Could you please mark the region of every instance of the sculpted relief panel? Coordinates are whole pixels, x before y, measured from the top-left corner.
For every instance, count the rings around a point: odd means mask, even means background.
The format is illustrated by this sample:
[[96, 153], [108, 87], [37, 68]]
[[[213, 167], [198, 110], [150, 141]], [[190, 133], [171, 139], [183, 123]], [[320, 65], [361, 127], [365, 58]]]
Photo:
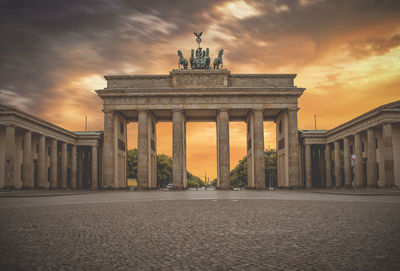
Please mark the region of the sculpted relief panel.
[[186, 75], [181, 75], [176, 77], [176, 86], [220, 86], [224, 86], [224, 77], [220, 75], [215, 76], [206, 76]]

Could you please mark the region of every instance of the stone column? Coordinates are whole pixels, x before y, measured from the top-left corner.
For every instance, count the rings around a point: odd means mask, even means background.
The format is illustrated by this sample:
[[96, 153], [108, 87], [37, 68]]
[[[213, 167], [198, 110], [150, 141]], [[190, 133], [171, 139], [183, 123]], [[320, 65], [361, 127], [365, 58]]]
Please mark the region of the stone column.
[[[256, 109], [252, 112], [254, 112], [254, 150], [253, 154], [254, 162], [254, 167], [255, 189], [265, 189], [265, 164], [264, 141], [264, 131], [263, 122], [264, 118], [263, 114], [263, 110]], [[228, 131], [228, 153], [229, 155], [229, 129]], [[230, 166], [228, 163], [228, 181], [229, 179]], [[228, 162], [230, 158], [228, 155], [228, 160]], [[228, 123], [228, 130], [229, 128], [229, 122]], [[229, 121], [229, 115], [227, 120]], [[230, 186], [230, 181], [229, 184]]]
[[51, 143], [50, 164], [50, 187], [54, 189], [57, 188], [57, 180], [58, 178], [57, 173], [58, 155], [57, 144], [57, 140], [52, 138]]
[[71, 152], [71, 188], [74, 189], [77, 187], [77, 160], [76, 149], [76, 145], [72, 145]]
[[96, 146], [92, 146], [92, 184], [91, 186], [92, 190], [97, 190], [98, 188], [98, 157], [97, 148]]
[[23, 187], [28, 188], [33, 188], [34, 186], [34, 171], [33, 166], [31, 137], [32, 137], [31, 131], [26, 130], [24, 135], [23, 148]]
[[352, 183], [352, 179], [351, 177], [352, 173], [351, 173], [350, 148], [350, 141], [349, 137], [345, 137], [343, 140], [344, 144], [344, 167], [345, 183], [345, 187], [347, 188], [351, 188], [352, 186], [351, 181]]
[[82, 150], [79, 150], [78, 153], [78, 184], [78, 188], [83, 188], [83, 169], [84, 161], [83, 157], [84, 153]]
[[5, 143], [5, 159], [6, 163], [5, 167], [5, 186], [11, 188], [17, 188], [18, 184], [17, 183], [16, 177], [14, 173], [16, 150], [15, 127], [13, 126], [6, 126]]
[[362, 151], [361, 134], [357, 132], [354, 136], [354, 147], [357, 158], [355, 162], [354, 168], [355, 172], [354, 180], [356, 188], [357, 187], [363, 187], [364, 185], [363, 166], [363, 155]]
[[173, 170], [172, 168], [173, 177], [172, 175], [173, 181], [174, 189], [184, 189], [184, 180], [186, 172], [184, 165], [185, 163], [185, 159], [184, 155], [185, 149], [184, 150], [185, 144], [185, 137], [184, 139], [185, 131], [185, 118], [183, 110], [175, 110], [172, 112], [173, 128]]
[[306, 188], [312, 188], [312, 167], [311, 162], [312, 164], [311, 157], [311, 148], [310, 144], [306, 144], [305, 147], [305, 164], [306, 182]]
[[[115, 111], [104, 111], [104, 127], [103, 150], [103, 188], [112, 188], [113, 186], [115, 176], [114, 175], [115, 168], [114, 161], [114, 155], [116, 155], [114, 152], [114, 119]], [[138, 149], [140, 146], [138, 144]]]
[[289, 188], [301, 188], [300, 178], [299, 159], [298, 132], [297, 109], [288, 109], [288, 150], [287, 154], [289, 155]]
[[394, 183], [394, 160], [392, 134], [392, 124], [390, 123], [386, 123], [384, 124], [383, 125], [383, 159], [384, 167], [385, 175], [384, 173], [385, 178], [382, 184], [385, 187], [393, 187]]
[[148, 169], [149, 161], [148, 162], [149, 155], [149, 135], [148, 137], [149, 131], [149, 115], [148, 111], [143, 110], [138, 112], [138, 161], [137, 180], [139, 189], [147, 189], [149, 180], [149, 167]]
[[342, 172], [340, 154], [340, 144], [339, 140], [337, 140], [334, 142], [334, 146], [335, 166], [335, 187], [341, 187], [342, 185]]
[[331, 169], [332, 165], [331, 154], [331, 148], [329, 143], [327, 144], [326, 145], [325, 151], [326, 157], [326, 188], [331, 188], [332, 186], [332, 182]]
[[47, 188], [46, 171], [46, 151], [45, 136], [43, 135], [39, 135], [38, 150], [38, 188]]
[[375, 132], [373, 128], [367, 130], [367, 183], [368, 187], [377, 187], [377, 166], [376, 147], [376, 141]]
[[229, 115], [227, 109], [223, 109], [217, 112], [217, 138], [218, 142], [217, 146], [218, 146], [217, 150], [218, 154], [218, 169], [219, 189], [230, 189], [230, 181], [229, 177], [230, 169], [230, 161], [229, 138]]
[[62, 189], [66, 189], [67, 187], [67, 143], [63, 142], [61, 146], [61, 187]]

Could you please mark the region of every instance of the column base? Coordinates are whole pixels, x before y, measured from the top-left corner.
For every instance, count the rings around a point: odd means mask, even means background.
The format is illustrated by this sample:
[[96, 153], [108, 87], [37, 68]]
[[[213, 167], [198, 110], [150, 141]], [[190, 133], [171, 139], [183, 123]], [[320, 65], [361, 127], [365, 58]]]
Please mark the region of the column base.
[[175, 186], [174, 185], [173, 190], [186, 190], [186, 188], [182, 186]]
[[367, 187], [370, 188], [378, 188], [378, 184], [368, 184]]
[[352, 184], [346, 184], [345, 183], [344, 188], [349, 189], [353, 188]]

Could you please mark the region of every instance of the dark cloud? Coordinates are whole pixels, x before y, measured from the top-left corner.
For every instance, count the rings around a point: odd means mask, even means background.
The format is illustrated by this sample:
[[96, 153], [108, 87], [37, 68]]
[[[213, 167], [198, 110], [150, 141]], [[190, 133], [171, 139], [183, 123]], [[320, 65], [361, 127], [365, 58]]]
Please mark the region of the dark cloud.
[[131, 64], [146, 69], [154, 51], [159, 50], [158, 45], [162, 44], [173, 38], [187, 33], [198, 25], [205, 24], [203, 14], [219, 1], [202, 1], [201, 5], [194, 7], [186, 1], [108, 1], [88, 0], [54, 1], [32, 0], [20, 1], [1, 1], [0, 6], [0, 35], [4, 38], [0, 45], [0, 89], [14, 92], [18, 95], [35, 100], [36, 107], [30, 108], [23, 108], [33, 113], [41, 112], [40, 105], [54, 95], [54, 88], [62, 83], [66, 86], [71, 79], [88, 74], [103, 74], [113, 72], [121, 72], [126, 64]]
[[[305, 66], [326, 52], [336, 43], [353, 46], [353, 55], [371, 47], [374, 54], [381, 54], [398, 44], [398, 35], [389, 40], [366, 34], [360, 38], [365, 43], [348, 42], [345, 37], [361, 31], [365, 31], [380, 24], [399, 25], [400, 1], [367, 1], [363, 0], [313, 1], [247, 1], [261, 14], [246, 19], [224, 18], [227, 12], [214, 10], [216, 6], [223, 4], [223, 0], [186, 1], [182, 0], [165, 1], [161, 0], [132, 1], [126, 0], [73, 0], [65, 1], [43, 0], [2, 0], [0, 4], [0, 34], [3, 39], [0, 45], [0, 89], [12, 93], [7, 100], [23, 98], [24, 109], [36, 114], [41, 114], [43, 106], [52, 102], [56, 96], [76, 95], [75, 102], [79, 104], [78, 88], [68, 93], [69, 83], [86, 75], [116, 73], [122, 73], [131, 68], [138, 73], [152, 72], [158, 66], [163, 65], [165, 72], [176, 64], [175, 48], [168, 47], [172, 41], [192, 35], [193, 31], [204, 30], [206, 35], [211, 26], [217, 24], [223, 32], [233, 38], [232, 43], [221, 37], [215, 37], [214, 41], [226, 49], [224, 56], [233, 68], [246, 62], [262, 69], [267, 66], [272, 70], [284, 65]], [[26, 100], [34, 101], [30, 107]], [[55, 91], [61, 87], [65, 92]], [[93, 96], [87, 95], [81, 99]]]

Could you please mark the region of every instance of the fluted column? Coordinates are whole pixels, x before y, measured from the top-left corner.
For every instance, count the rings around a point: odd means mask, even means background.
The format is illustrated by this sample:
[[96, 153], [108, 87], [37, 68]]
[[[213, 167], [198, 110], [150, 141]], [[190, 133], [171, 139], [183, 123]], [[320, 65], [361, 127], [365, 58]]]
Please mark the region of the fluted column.
[[[253, 153], [254, 161], [254, 167], [255, 189], [265, 189], [265, 164], [264, 141], [264, 131], [263, 122], [264, 118], [263, 114], [263, 110], [256, 109], [252, 112], [254, 112], [254, 155]], [[229, 130], [228, 132], [228, 151], [229, 149]], [[228, 163], [228, 169], [230, 173], [229, 165]], [[228, 123], [228, 129], [229, 127], [229, 121]], [[229, 174], [228, 177], [229, 179]]]
[[334, 146], [335, 150], [334, 149], [335, 163], [335, 187], [341, 187], [342, 185], [342, 172], [340, 154], [340, 144], [339, 140], [338, 140], [334, 142]]
[[137, 175], [138, 189], [144, 189], [148, 188], [149, 184], [149, 144], [149, 115], [148, 111], [142, 110], [138, 112], [138, 160], [137, 164], [138, 166]]
[[288, 144], [289, 146], [287, 154], [289, 155], [289, 187], [296, 188], [301, 188], [300, 178], [299, 159], [298, 132], [297, 109], [288, 109]]
[[376, 146], [376, 140], [375, 133], [374, 129], [368, 129], [367, 132], [367, 183], [368, 187], [376, 187], [377, 185], [377, 167]]
[[382, 183], [382, 186], [387, 187], [392, 187], [394, 184], [394, 158], [393, 151], [392, 124], [390, 123], [385, 123], [387, 124], [383, 124], [382, 131], [383, 129], [383, 147], [384, 151], [383, 154], [383, 158], [385, 174], [384, 173], [385, 178]]
[[306, 144], [305, 147], [305, 164], [306, 182], [306, 188], [312, 188], [312, 173], [311, 156], [311, 148], [310, 144]]
[[72, 145], [71, 150], [71, 188], [74, 189], [77, 187], [77, 160], [76, 145]]
[[185, 118], [183, 110], [176, 110], [172, 112], [173, 130], [173, 166], [172, 170], [173, 176], [172, 175], [173, 181], [174, 189], [184, 189], [184, 183], [186, 171], [185, 166], [185, 137], [184, 139], [185, 131]]
[[58, 155], [57, 144], [57, 140], [52, 138], [51, 143], [50, 162], [50, 187], [53, 188], [57, 188], [57, 178], [58, 180], [57, 172], [57, 167], [58, 161], [57, 157]]
[[353, 173], [351, 173], [350, 148], [350, 141], [349, 137], [345, 137], [343, 143], [344, 141], [344, 167], [345, 183], [345, 187], [347, 188], [351, 188], [352, 186], [351, 181], [352, 183], [351, 174]]
[[326, 145], [325, 151], [326, 157], [326, 188], [331, 188], [332, 186], [332, 180], [331, 169], [332, 165], [331, 152], [331, 148], [329, 143], [327, 144]]
[[230, 169], [230, 161], [229, 138], [229, 115], [227, 110], [224, 109], [217, 112], [217, 138], [218, 142], [217, 146], [218, 158], [218, 180], [219, 180], [218, 184], [220, 189], [230, 189], [230, 181], [229, 177]]
[[[103, 149], [103, 188], [112, 188], [114, 185], [114, 181], [115, 175], [114, 177], [115, 167], [114, 162], [115, 148], [114, 144], [115, 140], [114, 136], [114, 119], [115, 111], [104, 111], [104, 126]], [[138, 144], [138, 149], [140, 146]]]
[[5, 143], [5, 159], [6, 163], [5, 168], [6, 166], [5, 173], [5, 185], [8, 187], [13, 188], [17, 188], [18, 184], [17, 183], [16, 177], [14, 173], [15, 169], [14, 169], [16, 162], [15, 164], [16, 154], [16, 146], [15, 131], [15, 127], [13, 126], [6, 126]]
[[46, 151], [45, 136], [43, 135], [39, 135], [38, 150], [38, 188], [47, 188], [48, 184], [47, 185], [46, 174]]
[[97, 148], [96, 146], [92, 146], [92, 158], [91, 156], [92, 160], [92, 182], [91, 187], [93, 190], [97, 190], [98, 188], [98, 155]]
[[63, 142], [61, 146], [61, 187], [62, 189], [66, 189], [67, 187], [67, 143]]
[[23, 187], [28, 188], [33, 188], [34, 186], [34, 173], [32, 155], [32, 151], [31, 138], [32, 136], [31, 131], [26, 130], [24, 135], [23, 148]]
[[83, 188], [83, 173], [84, 159], [83, 154], [84, 156], [84, 152], [83, 150], [79, 150], [78, 153], [78, 184], [78, 188]]
[[354, 136], [355, 153], [357, 157], [354, 167], [355, 172], [355, 186], [358, 187], [363, 187], [364, 185], [363, 165], [362, 147], [361, 138], [361, 134], [357, 132]]

